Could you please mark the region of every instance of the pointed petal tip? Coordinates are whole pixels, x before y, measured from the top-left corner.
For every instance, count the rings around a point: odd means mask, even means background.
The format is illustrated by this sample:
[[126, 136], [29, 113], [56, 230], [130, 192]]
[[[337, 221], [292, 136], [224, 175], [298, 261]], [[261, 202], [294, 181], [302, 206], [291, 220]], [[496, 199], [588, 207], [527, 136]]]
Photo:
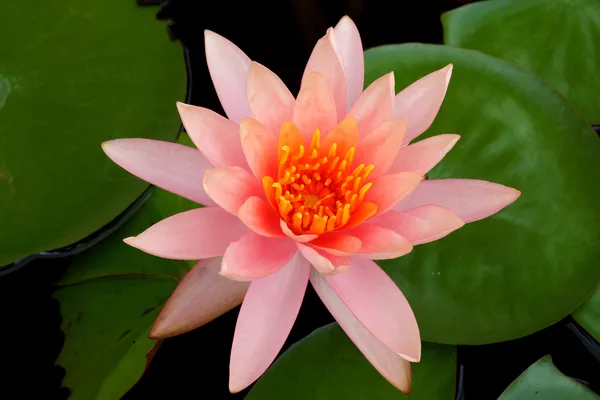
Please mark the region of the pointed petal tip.
[[244, 385], [245, 384], [241, 384], [238, 382], [232, 381], [231, 376], [229, 386], [228, 388], [231, 394], [235, 394], [240, 392], [250, 385], [252, 382], [249, 383]]
[[164, 339], [173, 336], [171, 332], [170, 332], [159, 317], [155, 321], [148, 334], [149, 339], [157, 340]]
[[414, 354], [397, 353], [401, 356], [401, 357], [408, 361], [412, 363], [416, 363], [420, 362], [421, 356], [421, 348], [420, 343], [417, 350]]
[[461, 137], [460, 135], [456, 134], [445, 134], [447, 135], [442, 135], [444, 136], [448, 139], [448, 143], [447, 144], [442, 151], [443, 156], [444, 156], [454, 147]]
[[113, 142], [113, 140], [109, 140], [101, 142], [101, 146], [102, 150], [106, 153], [109, 151], [110, 151], [111, 142]]
[[231, 272], [228, 268], [227, 263], [223, 259], [221, 266], [221, 270], [217, 273], [225, 278], [235, 281], [242, 282], [246, 282], [250, 280], [243, 277], [242, 277]]
[[137, 247], [136, 246], [135, 244], [137, 236], [132, 236], [123, 239], [123, 242], [133, 247]]
[[343, 22], [344, 23], [349, 23], [354, 25], [354, 21], [347, 15], [344, 15], [340, 20], [338, 23], [338, 24]]
[[188, 104], [187, 104], [183, 102], [177, 101], [176, 104], [177, 109], [180, 114], [187, 111], [193, 107], [195, 106]]
[[452, 74], [453, 68], [453, 64], [451, 63], [444, 68], [446, 79], [446, 85], [448, 85], [450, 81]]

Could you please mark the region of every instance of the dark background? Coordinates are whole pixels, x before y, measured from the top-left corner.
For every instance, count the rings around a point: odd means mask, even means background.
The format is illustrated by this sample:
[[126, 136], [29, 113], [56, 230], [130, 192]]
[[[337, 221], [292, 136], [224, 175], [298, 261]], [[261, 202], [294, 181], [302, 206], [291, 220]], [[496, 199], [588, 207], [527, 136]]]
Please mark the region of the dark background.
[[[206, 67], [203, 44], [203, 29], [210, 29], [232, 40], [253, 59], [265, 65], [280, 76], [293, 93], [297, 93], [305, 63], [316, 41], [344, 15], [349, 15], [358, 26], [365, 49], [382, 44], [412, 42], [442, 43], [441, 13], [469, 2], [465, 0], [422, 0], [418, 1], [348, 0], [344, 1], [290, 0], [270, 1], [168, 0], [159, 7], [151, 0], [138, 0], [156, 8], [159, 18], [169, 21], [168, 34], [183, 45], [188, 68], [188, 102], [222, 112]], [[29, 398], [66, 399], [69, 391], [60, 384], [65, 370], [54, 365], [65, 338], [61, 331], [59, 305], [51, 296], [53, 284], [64, 272], [69, 262], [68, 257], [60, 260], [36, 260], [10, 275], [0, 277], [0, 304], [3, 310], [1, 322], [2, 355], [0, 359], [0, 398], [13, 399]], [[552, 353], [555, 364], [565, 373], [588, 384], [600, 394], [600, 346], [569, 318], [552, 327], [525, 338], [501, 344], [459, 347], [457, 383], [457, 399], [477, 400], [496, 399], [510, 382], [531, 364], [544, 355]], [[248, 391], [233, 396], [227, 389], [229, 354], [237, 313], [236, 309], [195, 331], [164, 341], [147, 372], [125, 397], [129, 400], [156, 399], [242, 399]], [[283, 350], [319, 327], [333, 320], [309, 285], [301, 312]]]

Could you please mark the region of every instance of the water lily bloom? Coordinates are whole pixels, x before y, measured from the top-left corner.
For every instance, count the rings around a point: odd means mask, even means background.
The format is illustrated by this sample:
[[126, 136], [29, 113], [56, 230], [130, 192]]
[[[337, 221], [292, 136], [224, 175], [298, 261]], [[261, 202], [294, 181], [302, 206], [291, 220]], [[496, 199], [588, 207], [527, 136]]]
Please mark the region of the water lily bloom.
[[235, 331], [230, 360], [230, 391], [237, 392], [251, 384], [269, 367], [281, 349], [296, 318], [309, 280], [335, 319], [372, 365], [392, 384], [404, 392], [410, 391], [410, 362], [419, 362], [421, 350], [419, 331], [412, 310], [398, 287], [373, 260], [397, 258], [410, 252], [414, 246], [442, 238], [463, 225], [492, 215], [517, 199], [519, 191], [502, 185], [479, 180], [459, 179], [424, 180], [424, 176], [454, 146], [459, 137], [453, 133], [440, 135], [409, 144], [430, 126], [443, 101], [452, 74], [452, 65], [430, 73], [396, 95], [393, 72], [381, 77], [363, 91], [363, 48], [355, 24], [346, 16], [317, 43], [306, 65], [299, 93], [295, 97], [273, 72], [252, 60], [230, 41], [212, 32], [205, 32], [206, 58], [215, 89], [228, 118], [201, 107], [177, 104], [181, 119], [197, 148], [147, 139], [118, 139], [102, 144], [107, 156], [126, 170], [159, 187], [206, 206], [165, 218], [136, 237], [126, 238], [128, 244], [153, 255], [170, 259], [201, 260], [184, 278], [163, 309], [151, 331], [153, 337], [164, 338], [192, 330], [242, 303]]

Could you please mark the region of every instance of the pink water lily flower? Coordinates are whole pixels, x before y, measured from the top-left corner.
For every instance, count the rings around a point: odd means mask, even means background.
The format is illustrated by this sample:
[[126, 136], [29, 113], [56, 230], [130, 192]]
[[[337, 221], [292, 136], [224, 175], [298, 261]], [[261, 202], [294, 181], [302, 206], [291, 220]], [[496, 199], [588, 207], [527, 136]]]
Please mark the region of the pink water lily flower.
[[425, 180], [423, 176], [443, 158], [460, 138], [454, 134], [444, 134], [408, 144], [430, 126], [443, 101], [452, 71], [451, 64], [422, 78], [395, 95], [393, 72], [381, 77], [363, 91], [363, 49], [356, 25], [346, 16], [317, 43], [309, 59], [296, 98], [273, 72], [248, 58], [237, 46], [211, 31], [205, 33], [206, 58], [213, 82], [228, 119], [206, 108], [177, 104], [185, 128], [199, 150], [173, 143], [142, 139], [120, 139], [103, 143], [104, 152], [118, 165], [152, 184], [207, 206], [171, 216], [125, 242], [143, 251], [164, 258], [201, 261], [184, 278], [162, 310], [151, 332], [151, 337], [164, 338], [192, 330], [242, 303], [235, 331], [230, 360], [230, 391], [241, 391], [262, 375], [279, 353], [296, 318], [309, 280], [335, 319], [368, 360], [392, 385], [405, 392], [410, 392], [410, 362], [420, 361], [421, 349], [419, 331], [412, 310], [397, 286], [373, 260], [397, 258], [410, 252], [414, 246], [442, 238], [463, 225], [492, 215], [517, 199], [518, 190], [485, 181], [462, 179]]

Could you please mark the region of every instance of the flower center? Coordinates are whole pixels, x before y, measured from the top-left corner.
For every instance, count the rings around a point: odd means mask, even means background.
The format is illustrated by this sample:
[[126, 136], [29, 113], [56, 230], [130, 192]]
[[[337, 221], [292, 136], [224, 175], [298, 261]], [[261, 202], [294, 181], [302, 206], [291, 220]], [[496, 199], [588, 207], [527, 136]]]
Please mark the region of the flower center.
[[321, 145], [320, 130], [316, 130], [308, 147], [305, 147], [299, 131], [293, 123], [287, 122], [282, 125], [279, 141], [278, 156], [278, 175], [276, 180], [268, 175], [263, 178], [263, 187], [272, 204], [279, 212], [282, 219], [286, 221], [291, 230], [298, 234], [318, 234], [339, 229], [346, 225], [372, 185], [367, 179], [375, 165], [361, 164], [353, 168], [356, 145], [350, 138], [358, 136], [356, 132], [345, 132], [344, 129], [356, 129], [356, 124], [354, 120], [352, 124], [341, 124], [326, 136], [325, 147]]

